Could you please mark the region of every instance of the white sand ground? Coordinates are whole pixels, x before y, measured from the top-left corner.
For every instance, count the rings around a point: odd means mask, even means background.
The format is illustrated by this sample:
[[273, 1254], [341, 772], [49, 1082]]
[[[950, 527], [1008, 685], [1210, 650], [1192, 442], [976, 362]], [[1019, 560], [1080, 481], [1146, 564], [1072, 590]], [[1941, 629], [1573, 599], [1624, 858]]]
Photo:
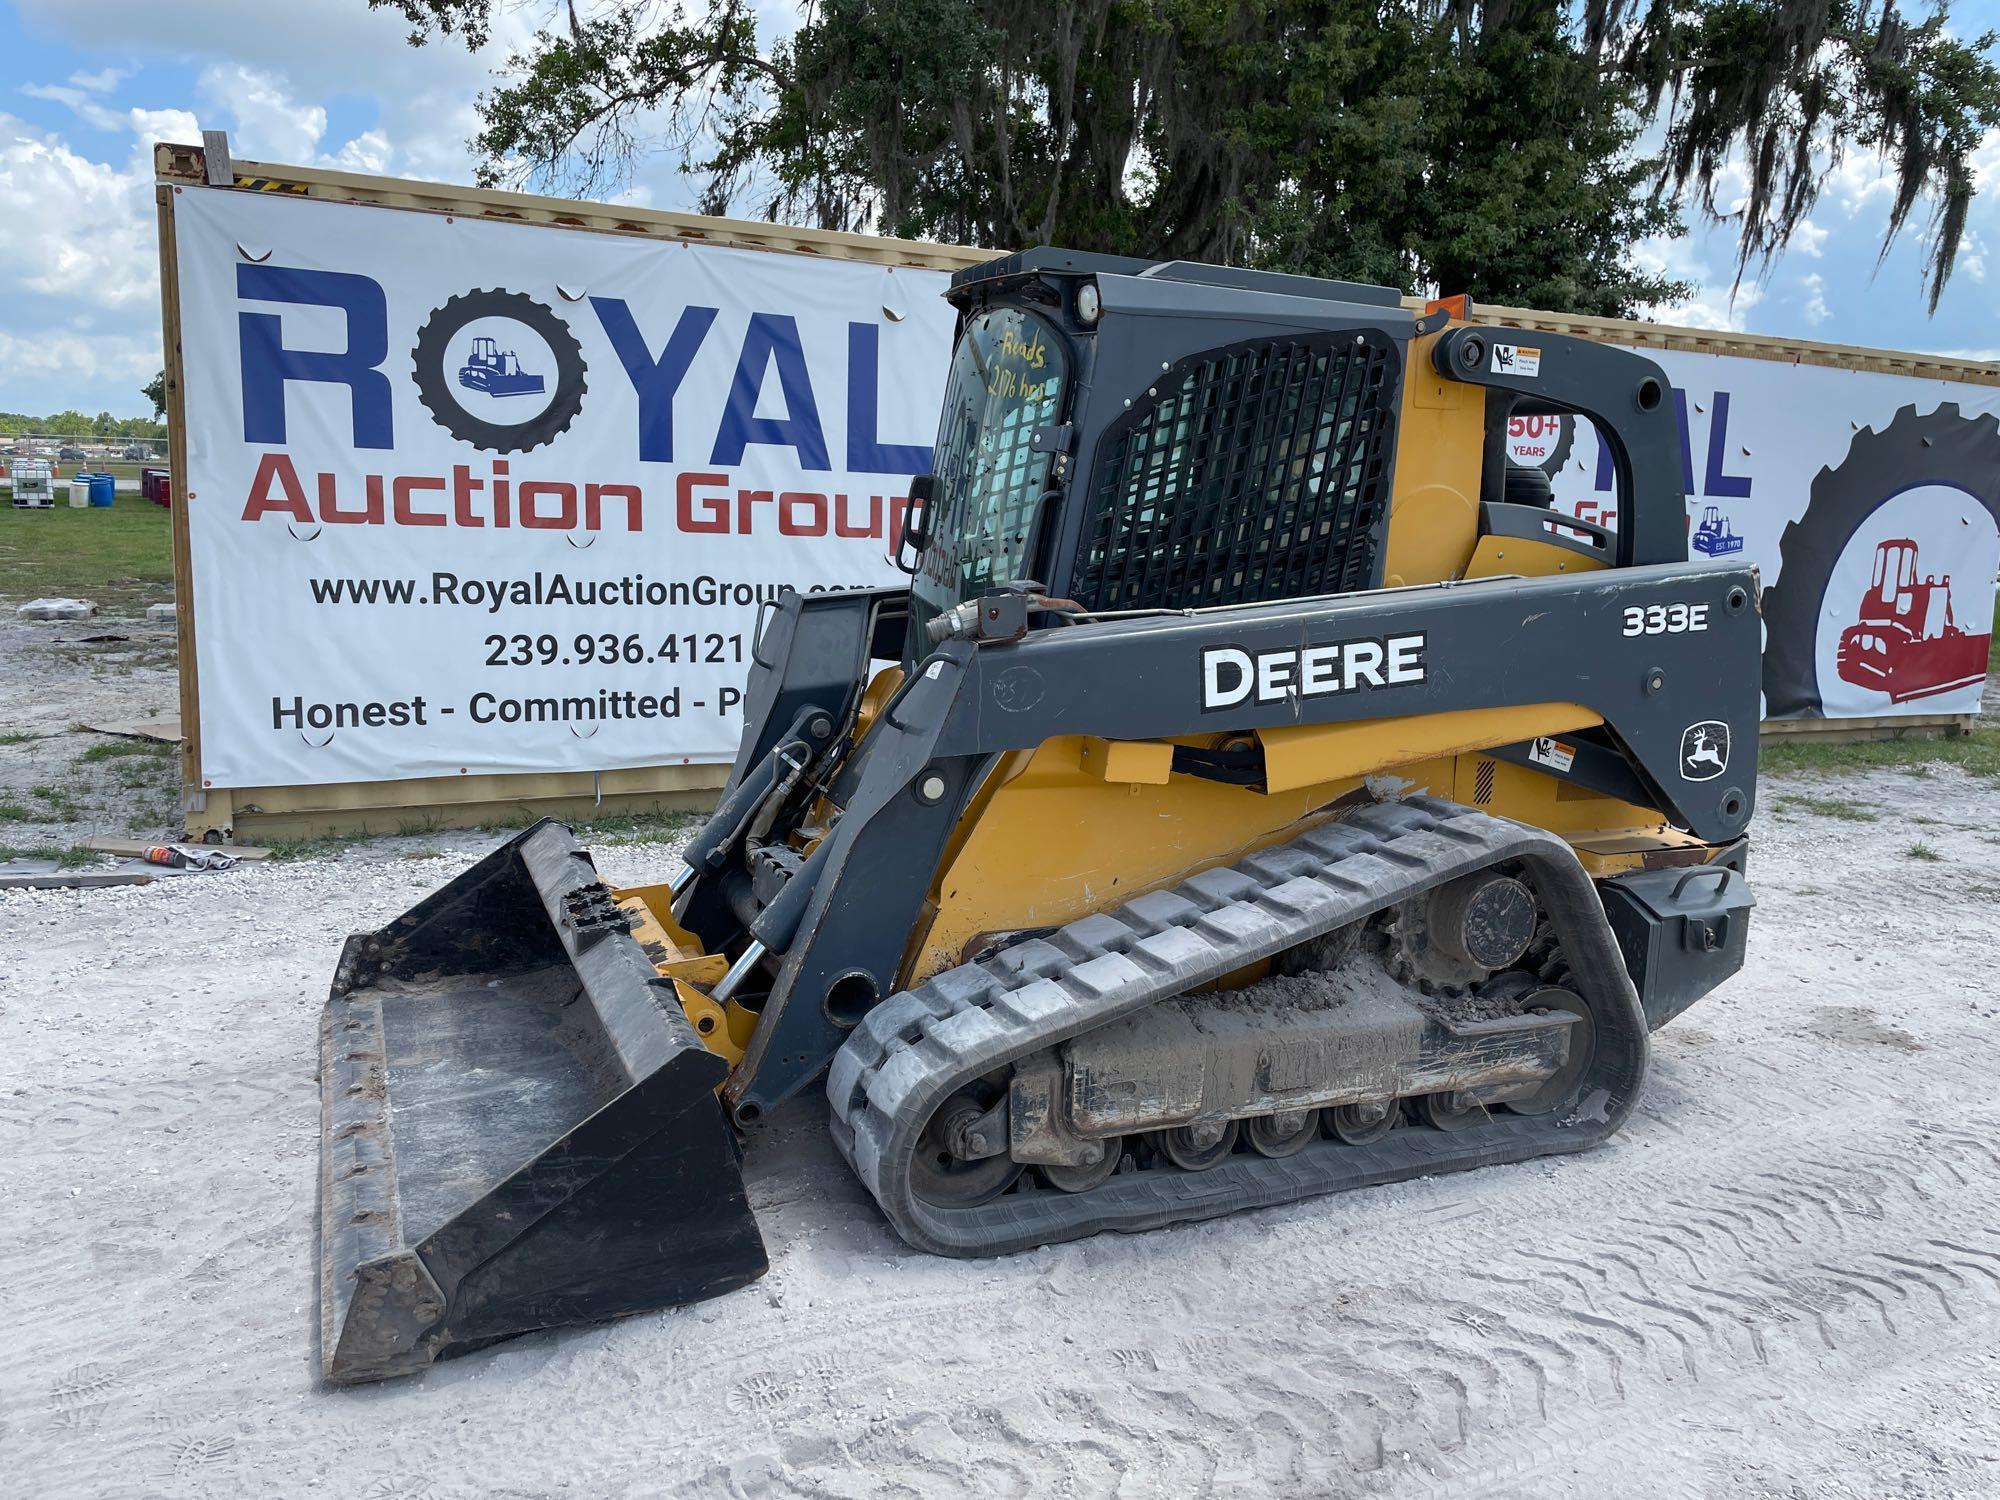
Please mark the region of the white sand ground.
[[[1749, 970], [1658, 1038], [1648, 1096], [1622, 1136], [1590, 1155], [1356, 1193], [1220, 1222], [970, 1263], [928, 1258], [901, 1245], [826, 1143], [817, 1099], [785, 1112], [751, 1143], [748, 1173], [774, 1270], [749, 1290], [694, 1308], [512, 1342], [392, 1386], [333, 1392], [314, 1382], [315, 1019], [342, 936], [388, 919], [469, 862], [479, 840], [380, 841], [331, 859], [120, 889], [0, 897], [0, 1490], [23, 1495], [1021, 1495], [1994, 1496], [2000, 1482], [2000, 788], [1945, 771], [1766, 784], [1752, 866], [1759, 898]], [[673, 863], [663, 847], [606, 850], [609, 879], [656, 878]], [[1796, 799], [1837, 794], [1877, 809], [1875, 821], [1843, 821]]]

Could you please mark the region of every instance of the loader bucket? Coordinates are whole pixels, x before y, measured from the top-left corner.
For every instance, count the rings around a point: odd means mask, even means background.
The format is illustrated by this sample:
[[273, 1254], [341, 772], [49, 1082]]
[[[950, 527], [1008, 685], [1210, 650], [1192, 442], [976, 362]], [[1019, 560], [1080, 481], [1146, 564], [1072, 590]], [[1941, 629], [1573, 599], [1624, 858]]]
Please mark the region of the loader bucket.
[[321, 1025], [321, 1365], [329, 1381], [354, 1384], [419, 1371], [435, 1360], [525, 1332], [683, 1304], [728, 1292], [764, 1274], [768, 1262], [741, 1183], [736, 1143], [714, 1092], [728, 1065], [701, 1044], [567, 827], [543, 820], [379, 931], [349, 938]]

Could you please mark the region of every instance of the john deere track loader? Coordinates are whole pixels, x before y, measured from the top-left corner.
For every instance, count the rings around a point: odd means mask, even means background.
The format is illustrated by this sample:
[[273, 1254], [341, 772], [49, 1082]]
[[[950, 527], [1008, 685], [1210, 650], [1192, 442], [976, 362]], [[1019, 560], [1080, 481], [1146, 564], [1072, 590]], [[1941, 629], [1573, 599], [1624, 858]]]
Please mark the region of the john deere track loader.
[[[773, 1108], [823, 1089], [836, 1142], [899, 1235], [924, 1251], [973, 1256], [1290, 1202], [1335, 1190], [1591, 1147], [1634, 1107], [1655, 1029], [1740, 966], [1751, 899], [1744, 876], [1759, 704], [1757, 582], [1748, 569], [1689, 564], [1677, 435], [1662, 371], [1633, 352], [1475, 325], [1464, 303], [1413, 316], [1385, 289], [1272, 274], [1034, 250], [959, 272], [949, 291], [960, 320], [935, 453], [901, 540], [909, 587], [784, 598], [759, 619], [743, 740], [720, 806], [661, 885], [609, 891], [564, 826], [542, 822], [342, 957], [323, 1025], [322, 1361], [335, 1382], [384, 1378], [519, 1332], [689, 1302], [743, 1286], [767, 1265], [737, 1167]], [[1616, 531], [1552, 513], [1545, 477], [1507, 464], [1505, 425], [1519, 413], [1587, 418], [1610, 452]]]

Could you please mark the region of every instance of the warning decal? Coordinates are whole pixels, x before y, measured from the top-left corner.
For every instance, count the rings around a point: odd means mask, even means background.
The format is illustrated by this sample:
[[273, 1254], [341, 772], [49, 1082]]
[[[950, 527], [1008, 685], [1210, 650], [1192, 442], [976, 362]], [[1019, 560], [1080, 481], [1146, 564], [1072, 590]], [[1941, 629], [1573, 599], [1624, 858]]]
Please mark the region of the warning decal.
[[1529, 753], [1529, 760], [1562, 773], [1570, 772], [1575, 757], [1575, 746], [1547, 737], [1539, 737], [1533, 740]]

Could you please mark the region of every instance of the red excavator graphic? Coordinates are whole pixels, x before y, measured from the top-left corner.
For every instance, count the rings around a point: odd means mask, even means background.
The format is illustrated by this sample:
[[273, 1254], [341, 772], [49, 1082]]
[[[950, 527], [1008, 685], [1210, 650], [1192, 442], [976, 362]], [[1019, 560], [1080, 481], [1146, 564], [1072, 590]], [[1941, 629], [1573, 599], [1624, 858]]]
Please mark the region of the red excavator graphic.
[[540, 393], [544, 388], [543, 376], [523, 372], [514, 350], [500, 350], [495, 339], [482, 336], [474, 338], [472, 352], [458, 374], [459, 383], [466, 388], [498, 397]]
[[1917, 543], [1907, 537], [1883, 540], [1876, 549], [1872, 582], [1861, 600], [1856, 623], [1843, 631], [1836, 656], [1839, 677], [1848, 683], [1886, 693], [1898, 703], [1960, 688], [1984, 680], [1991, 633], [1969, 634], [1959, 627], [1952, 612], [1949, 575], [1916, 578]]

